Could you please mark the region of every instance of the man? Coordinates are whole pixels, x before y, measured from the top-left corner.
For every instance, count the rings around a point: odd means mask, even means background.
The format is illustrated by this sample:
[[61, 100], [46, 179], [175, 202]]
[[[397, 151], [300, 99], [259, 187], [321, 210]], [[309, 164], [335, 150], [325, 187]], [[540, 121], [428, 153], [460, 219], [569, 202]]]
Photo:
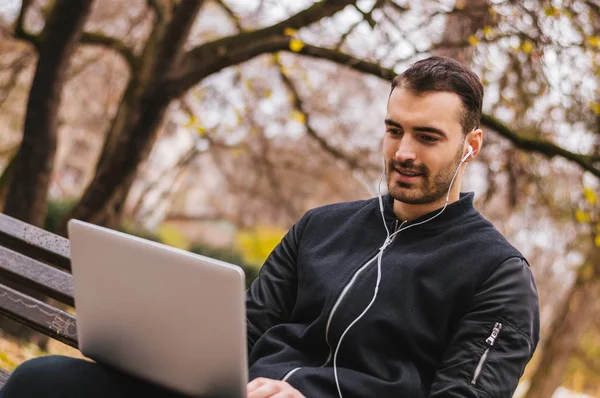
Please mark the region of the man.
[[[382, 198], [326, 206], [309, 211], [292, 227], [262, 267], [260, 276], [246, 293], [249, 363], [248, 397], [511, 397], [539, 339], [539, 311], [536, 287], [527, 262], [473, 206], [473, 193], [459, 193], [465, 165], [479, 154], [482, 146], [481, 116], [483, 88], [476, 75], [451, 59], [432, 57], [418, 62], [394, 80], [388, 103], [383, 148], [389, 193]], [[176, 396], [102, 366], [59, 357], [28, 361], [12, 375], [2, 397], [68, 396], [73, 397], [147, 395]]]

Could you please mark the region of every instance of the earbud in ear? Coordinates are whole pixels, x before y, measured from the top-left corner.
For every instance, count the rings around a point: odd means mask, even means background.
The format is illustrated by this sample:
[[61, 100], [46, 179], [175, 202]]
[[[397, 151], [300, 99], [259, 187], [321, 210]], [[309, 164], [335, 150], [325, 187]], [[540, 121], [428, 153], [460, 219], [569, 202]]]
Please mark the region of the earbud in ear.
[[468, 148], [468, 150], [465, 156], [461, 159], [461, 163], [466, 161], [473, 152], [473, 149], [471, 145], [469, 145]]

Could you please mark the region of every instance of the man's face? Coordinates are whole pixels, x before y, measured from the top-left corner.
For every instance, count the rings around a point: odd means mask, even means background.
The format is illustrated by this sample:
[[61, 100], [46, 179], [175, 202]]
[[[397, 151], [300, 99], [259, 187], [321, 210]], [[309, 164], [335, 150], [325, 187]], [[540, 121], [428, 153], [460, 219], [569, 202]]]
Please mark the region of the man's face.
[[395, 200], [409, 204], [423, 204], [437, 201], [446, 196], [453, 176], [463, 155], [464, 147], [464, 137], [461, 124], [462, 103], [458, 95], [448, 92], [429, 92], [417, 94], [397, 86], [389, 98], [386, 119], [386, 131], [383, 142], [383, 151], [385, 155], [388, 190]]

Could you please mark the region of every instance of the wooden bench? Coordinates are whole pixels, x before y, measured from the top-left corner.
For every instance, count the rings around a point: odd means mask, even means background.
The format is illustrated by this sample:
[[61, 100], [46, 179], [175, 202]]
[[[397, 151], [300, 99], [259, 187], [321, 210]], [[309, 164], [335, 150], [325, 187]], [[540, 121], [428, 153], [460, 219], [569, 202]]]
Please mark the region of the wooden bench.
[[[52, 338], [71, 346], [77, 348], [76, 318], [71, 314], [24, 293], [23, 289], [37, 292], [60, 303], [74, 307], [72, 278], [70, 271], [70, 247], [69, 240], [0, 213], [0, 313]], [[0, 390], [5, 383], [10, 373], [0, 369]], [[6, 281], [11, 281], [16, 289], [5, 285]]]

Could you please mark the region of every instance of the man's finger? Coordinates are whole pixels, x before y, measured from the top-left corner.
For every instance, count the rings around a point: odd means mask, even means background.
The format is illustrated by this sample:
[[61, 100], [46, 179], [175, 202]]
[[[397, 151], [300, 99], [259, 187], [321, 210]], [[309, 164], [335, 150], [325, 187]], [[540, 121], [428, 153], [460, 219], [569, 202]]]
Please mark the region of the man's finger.
[[247, 398], [266, 398], [270, 397], [275, 394], [281, 390], [280, 386], [275, 382], [266, 383], [249, 393], [248, 394]]
[[281, 391], [270, 397], [268, 398], [305, 398], [300, 392], [294, 389], [288, 390], [290, 389], [285, 389], [287, 390]]
[[253, 380], [249, 383], [247, 385], [247, 393], [249, 393], [268, 382], [269, 380], [270, 379], [260, 377]]

